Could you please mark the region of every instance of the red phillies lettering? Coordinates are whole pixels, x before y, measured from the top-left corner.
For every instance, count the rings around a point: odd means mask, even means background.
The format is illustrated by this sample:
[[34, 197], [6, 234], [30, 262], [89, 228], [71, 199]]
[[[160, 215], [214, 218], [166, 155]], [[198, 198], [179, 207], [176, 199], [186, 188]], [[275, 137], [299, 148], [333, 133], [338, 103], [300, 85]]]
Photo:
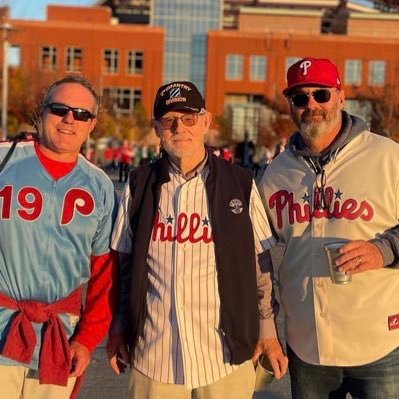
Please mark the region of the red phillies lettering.
[[0, 191], [0, 199], [2, 199], [1, 204], [1, 219], [3, 220], [10, 219], [11, 207], [11, 200], [13, 187], [9, 185], [3, 187]]
[[153, 225], [152, 234], [152, 240], [156, 242], [158, 234], [159, 232], [159, 240], [162, 241], [173, 241], [173, 224], [166, 224], [160, 221], [160, 214], [158, 211], [155, 216]]
[[[331, 205], [328, 210], [323, 210], [317, 209], [311, 210], [309, 203], [299, 203], [294, 201], [294, 195], [286, 190], [281, 190], [272, 194], [269, 199], [269, 205], [270, 209], [275, 209], [277, 221], [277, 227], [281, 229], [283, 226], [283, 211], [287, 213], [288, 224], [311, 222], [309, 221], [313, 218], [342, 219], [352, 220], [360, 218], [365, 221], [370, 221], [374, 214], [372, 206], [366, 200], [359, 202], [354, 199], [347, 199], [343, 201], [339, 199], [333, 201], [334, 193], [332, 187], [325, 187], [325, 194], [326, 202]], [[314, 199], [319, 201], [319, 198]]]
[[75, 214], [75, 211], [84, 216], [88, 216], [94, 211], [95, 205], [94, 200], [91, 194], [83, 189], [78, 188], [74, 188], [65, 193], [63, 204], [61, 217], [60, 224], [63, 225], [69, 224], [72, 220]]
[[[61, 218], [61, 225], [69, 224], [73, 218], [76, 210], [80, 215], [88, 216], [93, 212], [95, 203], [93, 198], [90, 193], [82, 189], [75, 188], [68, 191], [64, 197]], [[25, 186], [20, 189], [17, 194], [15, 199], [18, 204], [17, 214], [22, 220], [29, 221], [34, 221], [41, 215], [44, 204], [43, 194], [37, 188], [29, 186]], [[0, 219], [5, 220], [10, 219], [13, 199], [13, 186], [7, 185], [0, 190]]]
[[29, 221], [33, 221], [39, 217], [42, 210], [43, 204], [43, 198], [41, 193], [36, 188], [32, 187], [25, 187], [20, 189], [18, 193], [17, 198], [19, 205], [23, 208], [17, 210], [18, 215], [24, 220]]
[[[167, 218], [167, 223], [164, 223], [161, 219], [160, 213], [157, 212], [154, 219], [152, 234], [152, 240], [154, 241], [158, 240], [162, 242], [171, 242], [176, 241], [179, 243], [191, 242], [192, 243], [197, 243], [201, 241], [205, 243], [209, 243], [213, 241], [213, 237], [209, 228], [204, 222], [204, 226], [202, 226], [201, 216], [197, 213], [190, 214], [182, 213], [178, 214], [177, 218]], [[176, 229], [176, 233], [173, 235], [173, 229]], [[176, 221], [173, 225], [172, 220]]]

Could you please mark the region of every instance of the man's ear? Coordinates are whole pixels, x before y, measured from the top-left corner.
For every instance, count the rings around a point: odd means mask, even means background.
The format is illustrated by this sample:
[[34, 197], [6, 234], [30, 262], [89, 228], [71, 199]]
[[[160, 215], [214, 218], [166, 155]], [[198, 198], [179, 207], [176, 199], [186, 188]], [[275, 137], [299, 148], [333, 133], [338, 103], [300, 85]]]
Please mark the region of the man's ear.
[[343, 89], [342, 88], [339, 92], [339, 109], [342, 110], [344, 109], [345, 101], [345, 94]]
[[204, 123], [206, 130], [207, 133], [209, 129], [212, 121], [212, 114], [209, 112], [207, 112], [204, 116]]
[[94, 129], [97, 123], [97, 119], [96, 118], [92, 118], [94, 119], [91, 119], [89, 130], [89, 136], [90, 134]]
[[159, 122], [153, 118], [151, 121], [151, 125], [154, 129], [156, 135], [159, 139], [161, 137], [161, 133], [162, 127], [160, 126], [160, 122]]

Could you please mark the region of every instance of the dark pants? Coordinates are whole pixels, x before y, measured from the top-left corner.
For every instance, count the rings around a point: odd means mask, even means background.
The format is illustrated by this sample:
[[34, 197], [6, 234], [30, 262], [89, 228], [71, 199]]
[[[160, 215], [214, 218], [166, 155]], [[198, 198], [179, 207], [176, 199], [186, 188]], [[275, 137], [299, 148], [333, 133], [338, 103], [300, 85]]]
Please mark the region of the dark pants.
[[[362, 366], [346, 367], [326, 366], [312, 365], [304, 362], [293, 352], [291, 348], [287, 347], [287, 351], [289, 362], [289, 369], [291, 380], [292, 399], [345, 399], [348, 392], [355, 399], [399, 399], [399, 348], [377, 361]], [[350, 345], [347, 350], [350, 351]]]
[[123, 175], [124, 173], [124, 182], [127, 182], [128, 177], [130, 169], [130, 168], [129, 164], [120, 162], [119, 165], [119, 182], [122, 182]]

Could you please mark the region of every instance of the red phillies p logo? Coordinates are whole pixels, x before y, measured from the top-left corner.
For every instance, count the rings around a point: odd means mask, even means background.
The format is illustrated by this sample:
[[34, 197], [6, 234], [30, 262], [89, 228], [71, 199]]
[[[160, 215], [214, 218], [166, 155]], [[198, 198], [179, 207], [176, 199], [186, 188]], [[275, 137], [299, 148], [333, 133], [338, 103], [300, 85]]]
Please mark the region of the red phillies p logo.
[[75, 215], [75, 211], [84, 216], [89, 216], [93, 212], [95, 204], [92, 195], [88, 192], [82, 189], [77, 188], [73, 188], [66, 193], [64, 198], [63, 209], [61, 217], [61, 225], [66, 225], [70, 223]]

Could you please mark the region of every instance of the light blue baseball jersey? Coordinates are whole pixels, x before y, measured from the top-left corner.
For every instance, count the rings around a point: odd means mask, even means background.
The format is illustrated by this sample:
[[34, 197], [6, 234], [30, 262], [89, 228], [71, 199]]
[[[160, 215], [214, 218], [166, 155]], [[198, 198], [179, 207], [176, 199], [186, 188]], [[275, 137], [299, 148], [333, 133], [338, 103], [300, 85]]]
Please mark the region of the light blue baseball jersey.
[[[80, 155], [74, 168], [62, 178], [55, 180], [48, 174], [41, 164], [36, 154], [33, 141], [18, 143], [12, 156], [0, 175], [0, 291], [17, 301], [24, 300], [35, 300], [50, 303], [65, 297], [75, 289], [87, 282], [90, 276], [90, 255], [100, 255], [110, 252], [110, 239], [116, 208], [116, 199], [113, 184], [106, 174]], [[10, 318], [14, 311], [0, 307], [0, 349], [2, 347], [9, 328]], [[34, 323], [37, 336], [37, 343], [30, 367], [37, 369], [42, 325]], [[72, 334], [77, 322], [76, 317], [61, 315], [68, 339]], [[0, 143], [0, 161], [4, 158], [11, 144], [7, 143]], [[18, 364], [10, 359], [0, 356], [0, 364]]]

